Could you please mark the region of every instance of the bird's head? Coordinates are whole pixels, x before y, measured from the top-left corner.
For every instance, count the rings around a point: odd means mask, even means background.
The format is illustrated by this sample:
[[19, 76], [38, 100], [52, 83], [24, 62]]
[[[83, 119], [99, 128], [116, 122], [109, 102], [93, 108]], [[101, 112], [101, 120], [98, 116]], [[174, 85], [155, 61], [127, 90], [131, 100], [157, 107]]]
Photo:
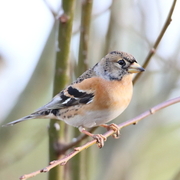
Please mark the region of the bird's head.
[[144, 71], [144, 67], [143, 69], [137, 62], [135, 58], [131, 55], [127, 53], [118, 51], [112, 51], [103, 58], [102, 58], [100, 62], [95, 65], [94, 69], [97, 75], [105, 79], [110, 80], [120, 80], [126, 75], [134, 73], [138, 73]]

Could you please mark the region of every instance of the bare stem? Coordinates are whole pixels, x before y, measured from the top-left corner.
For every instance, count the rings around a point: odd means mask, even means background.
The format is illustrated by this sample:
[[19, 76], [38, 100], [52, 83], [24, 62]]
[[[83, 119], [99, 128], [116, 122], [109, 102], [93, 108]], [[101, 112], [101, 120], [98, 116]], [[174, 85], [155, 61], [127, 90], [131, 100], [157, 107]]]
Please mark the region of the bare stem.
[[[79, 49], [78, 62], [77, 66], [75, 68], [75, 74], [77, 77], [79, 76], [88, 69], [89, 40], [90, 28], [91, 23], [92, 11], [93, 0], [85, 0], [81, 1], [81, 16], [80, 35], [80, 40]], [[69, 176], [70, 179], [76, 179], [81, 180], [85, 179], [88, 180], [89, 178], [88, 174], [89, 168], [87, 167], [91, 164], [90, 163], [86, 163], [87, 159], [87, 157], [91, 157], [90, 156], [87, 151], [86, 151], [77, 156], [71, 161], [69, 165], [71, 168], [71, 172]], [[72, 130], [74, 131], [72, 136], [75, 137], [79, 135], [79, 130], [75, 128]], [[62, 148], [66, 151], [72, 147], [70, 146], [74, 144], [74, 142], [73, 142], [66, 146], [66, 145]], [[83, 143], [82, 140], [87, 137], [85, 136], [80, 136], [80, 138], [79, 142]], [[76, 141], [77, 143], [77, 138]], [[83, 167], [82, 165], [83, 163]]]
[[[37, 175], [43, 172], [47, 172], [51, 170], [53, 168], [59, 165], [63, 166], [64, 165], [73, 157], [77, 154], [95, 144], [96, 144], [96, 140], [91, 140], [93, 141], [88, 142], [85, 144], [79, 147], [75, 148], [72, 152], [65, 156], [61, 159], [50, 162], [50, 165], [40, 170], [33, 172], [29, 174], [24, 175], [20, 177], [20, 180], [24, 180]], [[140, 121], [146, 117], [150, 115], [152, 115], [156, 112], [164, 108], [169, 106], [180, 102], [180, 97], [178, 97], [164, 102], [153, 107], [136, 117], [120, 124], [118, 125], [119, 129], [121, 129], [125, 127], [133, 124], [137, 124]], [[114, 131], [112, 130], [110, 130], [103, 134], [103, 136], [108, 137], [112, 135], [113, 135]]]
[[[69, 63], [70, 49], [70, 45], [72, 33], [73, 18], [74, 12], [74, 8], [75, 0], [62, 0], [62, 7], [64, 11], [64, 12], [55, 23], [58, 23], [59, 27], [58, 36], [58, 47], [59, 49], [57, 53], [56, 60], [55, 70], [54, 85], [53, 95], [55, 95], [59, 93], [59, 91], [63, 89], [69, 82]], [[67, 129], [65, 124], [60, 121], [51, 119], [50, 121], [49, 132], [49, 161], [60, 158], [58, 153], [57, 151], [57, 147], [59, 143], [63, 144], [66, 140], [67, 136]], [[63, 179], [65, 175], [65, 171], [59, 166], [58, 166], [52, 170], [49, 174], [48, 180], [61, 180]], [[61, 131], [60, 129], [59, 127], [61, 127]]]
[[[82, 134], [77, 137], [73, 139], [75, 139], [76, 140], [68, 144], [64, 145], [64, 147], [60, 150], [60, 154], [62, 154], [68, 150], [72, 148], [81, 142], [82, 142], [82, 140], [86, 139], [88, 136], [86, 134]], [[91, 133], [95, 131], [98, 127], [94, 127], [90, 129], [89, 132], [91, 132]]]
[[[152, 56], [154, 55], [159, 44], [167, 29], [172, 20], [172, 15], [176, 4], [176, 0], [173, 1], [173, 2], [170, 10], [166, 20], [162, 29], [153, 46], [150, 50], [147, 56], [143, 65], [144, 68], [146, 68], [149, 63]], [[133, 83], [137, 83], [136, 82], [139, 78], [141, 75], [141, 73], [140, 73], [138, 74], [137, 74], [133, 81]]]
[[79, 53], [79, 57], [78, 62], [77, 71], [76, 75], [78, 76], [82, 74], [88, 67], [87, 60], [89, 45], [88, 47], [89, 37], [90, 26], [91, 20], [92, 8], [93, 0], [84, 0], [82, 3], [81, 23], [80, 30], [80, 38]]

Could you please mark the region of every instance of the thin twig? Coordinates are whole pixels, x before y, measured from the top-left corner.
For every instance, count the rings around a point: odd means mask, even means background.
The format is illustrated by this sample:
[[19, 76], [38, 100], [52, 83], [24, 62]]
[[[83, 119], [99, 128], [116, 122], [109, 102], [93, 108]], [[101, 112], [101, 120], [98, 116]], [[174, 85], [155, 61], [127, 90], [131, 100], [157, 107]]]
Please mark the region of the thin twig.
[[[154, 54], [155, 53], [158, 46], [168, 27], [172, 20], [172, 15], [176, 4], [176, 0], [173, 1], [173, 2], [167, 18], [163, 27], [160, 33], [153, 46], [150, 50], [147, 56], [143, 65], [144, 68], [146, 69], [146, 68], [149, 63], [151, 58]], [[141, 75], [141, 73], [137, 74], [133, 81], [134, 84], [137, 80], [138, 80]]]
[[[29, 174], [26, 174], [20, 177], [20, 180], [24, 180], [37, 175], [43, 172], [47, 172], [58, 165], [64, 166], [62, 165], [64, 165], [73, 157], [77, 154], [95, 144], [96, 142], [96, 140], [91, 140], [93, 141], [88, 142], [85, 144], [81, 146], [74, 149], [74, 151], [73, 151], [64, 157], [64, 158], [50, 162], [50, 165], [40, 170], [33, 172]], [[143, 113], [136, 117], [118, 125], [119, 129], [121, 129], [125, 127], [133, 124], [137, 124], [140, 121], [146, 117], [150, 115], [152, 115], [156, 112], [164, 108], [169, 106], [180, 102], [180, 97], [178, 97], [164, 102], [155, 106]], [[103, 136], [108, 137], [112, 135], [113, 135], [114, 131], [112, 130], [110, 130], [103, 134]]]
[[[88, 137], [90, 137], [85, 134], [82, 134], [77, 137], [72, 139], [75, 139], [76, 140], [71, 142], [71, 143], [64, 145], [64, 147], [57, 153], [62, 154], [65, 152], [69, 149], [70, 149], [80, 143], [80, 142]], [[95, 131], [98, 127], [94, 127], [90, 129], [89, 132], [91, 132], [91, 133]]]

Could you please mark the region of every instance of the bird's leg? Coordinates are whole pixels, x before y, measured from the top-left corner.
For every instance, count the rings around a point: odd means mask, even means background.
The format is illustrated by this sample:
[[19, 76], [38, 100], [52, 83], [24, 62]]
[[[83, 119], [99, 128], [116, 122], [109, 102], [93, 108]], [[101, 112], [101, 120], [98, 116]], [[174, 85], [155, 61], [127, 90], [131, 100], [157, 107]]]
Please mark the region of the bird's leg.
[[118, 139], [120, 135], [120, 131], [118, 125], [117, 125], [113, 123], [111, 124], [107, 125], [109, 124], [103, 124], [99, 126], [106, 128], [107, 130], [111, 130], [110, 129], [114, 131], [115, 132], [112, 136], [116, 139]]
[[81, 126], [79, 128], [79, 130], [80, 132], [85, 134], [91, 137], [97, 141], [97, 144], [99, 148], [102, 148], [104, 145], [104, 141], [108, 140], [107, 139], [106, 137], [101, 134], [93, 134], [85, 130], [86, 129]]

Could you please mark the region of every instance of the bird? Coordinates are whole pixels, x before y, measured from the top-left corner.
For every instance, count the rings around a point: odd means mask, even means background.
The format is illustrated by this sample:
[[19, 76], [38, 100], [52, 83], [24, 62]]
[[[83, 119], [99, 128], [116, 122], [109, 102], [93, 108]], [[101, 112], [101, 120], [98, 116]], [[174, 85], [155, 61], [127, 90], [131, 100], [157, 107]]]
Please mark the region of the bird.
[[130, 102], [132, 97], [133, 89], [133, 74], [145, 71], [145, 69], [139, 65], [134, 57], [130, 54], [125, 52], [117, 51], [111, 51], [96, 64], [91, 68], [86, 71], [73, 82], [55, 96], [53, 97], [51, 101], [33, 112], [33, 113], [29, 115], [8, 123], [3, 126], [13, 125], [26, 120], [33, 119], [55, 119], [63, 121], [67, 124], [78, 128], [80, 132], [90, 136], [97, 141], [98, 147], [101, 148], [104, 146], [104, 141], [106, 141], [106, 137], [101, 134], [93, 134], [85, 129], [100, 126], [114, 130], [114, 137], [118, 138], [119, 134], [119, 129], [117, 125], [113, 123], [111, 124], [106, 124], [111, 121], [117, 117], [126, 109]]

